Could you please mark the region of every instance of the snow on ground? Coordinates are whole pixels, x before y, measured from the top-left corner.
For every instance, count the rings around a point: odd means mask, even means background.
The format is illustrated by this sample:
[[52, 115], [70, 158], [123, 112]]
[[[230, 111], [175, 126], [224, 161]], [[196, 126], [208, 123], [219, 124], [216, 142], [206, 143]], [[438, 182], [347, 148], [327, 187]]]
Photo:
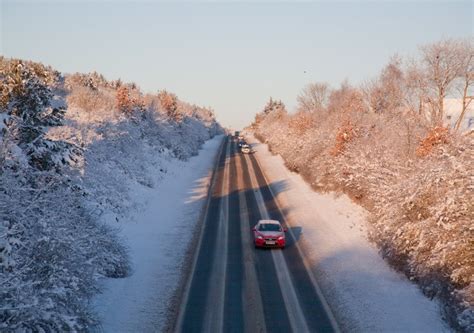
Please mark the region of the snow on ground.
[[[103, 281], [103, 293], [97, 296], [93, 304], [101, 319], [102, 325], [101, 329], [106, 332], [160, 332], [166, 323], [167, 308], [180, 280], [181, 267], [184, 261], [187, 248], [191, 239], [202, 208], [206, 198], [215, 157], [223, 136], [215, 137], [204, 144], [198, 155], [191, 158], [186, 162], [175, 160], [168, 161], [166, 167], [169, 171], [165, 176], [157, 169], [154, 177], [158, 179], [156, 188], [149, 188], [137, 183], [130, 187], [130, 197], [140, 209], [130, 215], [130, 219], [126, 221], [119, 220], [122, 235], [129, 249], [133, 273], [129, 277], [121, 279], [107, 279]], [[109, 215], [110, 223], [116, 225], [115, 216]]]
[[367, 226], [365, 220], [366, 213], [364, 209], [352, 202], [346, 195], [322, 194], [313, 191], [300, 175], [289, 171], [285, 166], [282, 157], [271, 155], [266, 144], [260, 144], [256, 139], [250, 138], [269, 183], [280, 185], [272, 187], [282, 209], [288, 214], [291, 229], [295, 234], [336, 317], [342, 331], [361, 332], [448, 332], [449, 328], [442, 319], [438, 303], [431, 301], [423, 295], [416, 285], [412, 283], [403, 275], [391, 269], [379, 254], [375, 246], [366, 239]]

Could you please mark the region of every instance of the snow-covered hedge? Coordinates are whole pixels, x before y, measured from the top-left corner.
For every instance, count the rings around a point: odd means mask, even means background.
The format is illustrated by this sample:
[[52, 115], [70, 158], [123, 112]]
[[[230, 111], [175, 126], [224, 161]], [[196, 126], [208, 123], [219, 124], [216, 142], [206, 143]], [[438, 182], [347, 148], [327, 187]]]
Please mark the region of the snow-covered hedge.
[[[135, 181], [145, 186], [157, 186], [148, 176], [150, 168], [160, 168], [159, 159], [185, 159], [197, 153], [203, 142], [221, 131], [211, 110], [190, 105], [178, 100], [172, 118], [157, 102], [157, 96], [151, 95], [144, 96], [135, 84], [125, 84], [120, 81], [109, 82], [97, 73], [64, 76], [53, 69], [38, 63], [0, 57], [0, 332], [84, 331], [97, 320], [87, 303], [98, 290], [97, 280], [102, 277], [120, 278], [130, 274], [126, 248], [118, 237], [115, 229], [100, 218], [105, 214], [114, 214], [118, 218], [126, 217], [129, 209], [128, 184]], [[121, 88], [129, 107], [125, 110], [119, 108], [117, 89]]]
[[[196, 154], [204, 142], [222, 131], [211, 110], [193, 105], [177, 100], [176, 110], [171, 114], [160, 103], [160, 93], [155, 95], [149, 94], [144, 95], [134, 83], [126, 84], [119, 81], [109, 82], [97, 73], [86, 74], [74, 74], [66, 77], [65, 84], [68, 107], [63, 126], [54, 128], [49, 131], [49, 137], [66, 141], [84, 150], [82, 166], [79, 170], [87, 193], [87, 200], [95, 207], [93, 211], [100, 214], [111, 209], [116, 215], [122, 215], [129, 209], [128, 190], [126, 179], [152, 188], [156, 185], [149, 176], [149, 168], [158, 168], [166, 172], [159, 162], [159, 158], [176, 158], [185, 160]], [[91, 96], [95, 101], [91, 107], [90, 102]]]
[[[456, 329], [470, 331], [474, 330], [474, 263], [473, 222], [474, 139], [472, 134], [458, 134], [450, 132], [441, 140], [431, 140], [432, 132], [426, 119], [410, 112], [390, 113], [374, 113], [360, 102], [362, 94], [355, 88], [346, 87], [335, 92], [340, 97], [318, 112], [302, 112], [290, 114], [280, 108], [266, 107], [249, 129], [259, 140], [268, 144], [272, 152], [281, 155], [290, 169], [300, 173], [315, 189], [322, 191], [343, 191], [362, 204], [372, 213], [370, 238], [379, 246], [382, 255], [411, 279], [418, 283], [428, 297], [438, 297], [444, 302], [447, 316]], [[433, 141], [427, 154], [419, 154], [419, 147], [425, 147], [429, 140]]]

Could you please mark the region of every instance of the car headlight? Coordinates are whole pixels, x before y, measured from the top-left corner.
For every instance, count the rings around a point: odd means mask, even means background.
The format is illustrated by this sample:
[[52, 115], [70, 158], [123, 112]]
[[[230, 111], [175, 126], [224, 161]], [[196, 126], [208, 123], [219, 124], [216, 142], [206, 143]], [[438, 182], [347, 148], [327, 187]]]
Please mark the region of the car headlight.
[[285, 237], [282, 236], [278, 237], [278, 240], [284, 240], [284, 238]]
[[257, 235], [257, 239], [263, 239], [263, 237], [259, 235], [258, 237]]

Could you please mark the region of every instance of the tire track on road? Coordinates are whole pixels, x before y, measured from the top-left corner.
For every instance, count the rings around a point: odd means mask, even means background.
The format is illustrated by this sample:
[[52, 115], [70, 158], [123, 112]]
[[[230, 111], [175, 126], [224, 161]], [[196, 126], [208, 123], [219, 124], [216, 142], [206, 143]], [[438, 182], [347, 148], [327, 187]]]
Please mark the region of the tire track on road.
[[211, 184], [211, 196], [204, 215], [200, 238], [197, 245], [198, 252], [192, 264], [191, 275], [185, 287], [185, 291], [183, 295], [181, 308], [179, 312], [175, 329], [176, 332], [202, 332], [210, 287], [210, 276], [214, 262], [214, 258], [216, 243], [217, 225], [219, 222], [219, 218], [221, 202], [221, 193], [224, 179], [224, 171], [226, 163], [226, 154], [228, 142], [228, 138], [226, 138], [219, 156], [218, 166]]
[[[271, 251], [273, 261], [275, 265], [278, 280], [291, 326], [293, 332], [310, 332], [301, 306], [292, 280], [285, 260], [281, 251]], [[254, 193], [255, 199], [262, 219], [270, 219], [270, 217], [261, 191], [266, 187], [271, 185], [259, 183], [256, 178], [256, 170], [254, 165], [253, 167], [253, 173], [251, 173], [250, 180], [253, 188], [257, 189]], [[245, 155], [245, 159], [249, 163], [250, 156]], [[280, 221], [284, 222], [281, 218]]]
[[225, 332], [242, 332], [244, 328], [243, 289], [243, 280], [244, 274], [242, 246], [241, 217], [240, 200], [239, 195], [240, 190], [238, 182], [237, 157], [234, 142], [229, 142], [230, 152], [229, 160], [230, 168], [228, 180], [228, 203], [229, 207], [228, 214], [228, 230], [226, 278], [223, 330]]
[[241, 154], [235, 144], [227, 136], [219, 154], [217, 167], [211, 183], [211, 194], [203, 220], [203, 224], [190, 276], [183, 294], [183, 301], [175, 327], [177, 332], [340, 332], [298, 244], [295, 234], [290, 229], [287, 235], [287, 246], [284, 251], [274, 249], [270, 250], [253, 248], [253, 233], [250, 229], [261, 219], [277, 219], [285, 225], [285, 217], [278, 204], [276, 197], [255, 156]]
[[[308, 326], [312, 332], [340, 332], [339, 327], [329, 306], [313, 274], [310, 266], [306, 261], [303, 252], [298, 245], [297, 240], [290, 227], [287, 237], [289, 241], [288, 245], [283, 254], [293, 280], [298, 297], [302, 305], [302, 308], [308, 321]], [[272, 186], [262, 187], [262, 195], [268, 211], [272, 218], [285, 222], [285, 218], [279, 206], [275, 195], [271, 187]], [[250, 157], [254, 169], [256, 178], [260, 180], [259, 184], [269, 184], [255, 156]]]
[[[253, 245], [253, 241], [249, 218], [250, 216], [247, 204], [247, 191], [253, 190], [245, 187], [242, 156], [240, 154], [236, 157], [237, 177], [237, 183], [240, 206], [240, 224], [242, 239], [242, 257], [244, 269], [243, 290], [243, 306], [245, 310], [244, 323], [245, 332], [266, 332], [264, 312], [262, 302], [262, 297], [260, 291], [255, 264], [256, 260], [254, 254]], [[234, 143], [234, 149], [237, 149]]]
[[203, 332], [220, 332], [223, 330], [224, 316], [224, 311], [226, 284], [227, 264], [229, 214], [228, 216], [229, 202], [229, 196], [230, 150], [230, 146], [227, 142], [225, 156], [222, 186], [219, 194], [220, 198], [219, 216], [217, 228], [216, 241], [216, 250], [213, 254], [213, 265], [210, 274], [210, 284], [213, 288], [210, 288], [205, 310], [205, 314], [203, 324]]
[[[253, 250], [255, 260], [254, 265], [257, 276], [262, 303], [263, 311], [265, 322], [265, 327], [268, 332], [291, 332], [291, 326], [280, 286], [276, 278], [277, 274], [275, 265], [272, 259], [271, 251], [264, 250], [260, 251]], [[251, 183], [249, 170], [246, 159], [242, 155], [241, 161], [245, 190], [246, 205], [248, 209], [248, 217], [249, 227], [252, 228], [261, 218], [260, 211], [254, 193], [258, 189], [254, 189]], [[253, 233], [249, 229], [249, 237], [253, 238]]]

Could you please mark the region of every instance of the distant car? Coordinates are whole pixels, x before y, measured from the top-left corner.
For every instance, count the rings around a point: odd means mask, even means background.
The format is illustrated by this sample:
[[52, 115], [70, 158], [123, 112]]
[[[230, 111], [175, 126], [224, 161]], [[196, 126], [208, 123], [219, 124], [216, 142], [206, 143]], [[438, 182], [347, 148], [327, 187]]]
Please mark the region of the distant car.
[[249, 145], [247, 144], [243, 144], [241, 147], [241, 152], [245, 154], [249, 154], [253, 153], [253, 151]]
[[279, 221], [275, 220], [261, 220], [253, 227], [254, 237], [254, 241], [255, 247], [275, 247], [284, 248], [286, 244], [286, 240], [285, 233], [288, 230], [282, 226]]

